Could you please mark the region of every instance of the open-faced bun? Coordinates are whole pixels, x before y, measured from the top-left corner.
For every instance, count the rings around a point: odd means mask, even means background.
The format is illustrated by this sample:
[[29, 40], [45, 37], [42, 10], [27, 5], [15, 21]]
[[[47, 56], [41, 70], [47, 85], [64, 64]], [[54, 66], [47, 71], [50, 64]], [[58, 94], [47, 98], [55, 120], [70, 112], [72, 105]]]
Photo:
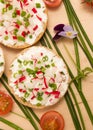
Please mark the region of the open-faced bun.
[[4, 1], [0, 1], [0, 43], [4, 44], [6, 46], [17, 49], [25, 48], [30, 46], [36, 43], [42, 36], [45, 31], [47, 24], [47, 12], [46, 7], [43, 1], [44, 0], [2, 0]]
[[11, 91], [15, 96], [18, 100], [18, 101], [27, 106], [35, 108], [42, 108], [53, 105], [56, 103], [63, 97], [67, 90], [68, 86], [68, 73], [65, 65], [62, 59], [58, 56], [51, 50], [46, 48], [46, 47], [37, 46], [33, 46], [21, 52], [14, 60], [11, 65], [10, 70], [9, 83], [9, 87]]

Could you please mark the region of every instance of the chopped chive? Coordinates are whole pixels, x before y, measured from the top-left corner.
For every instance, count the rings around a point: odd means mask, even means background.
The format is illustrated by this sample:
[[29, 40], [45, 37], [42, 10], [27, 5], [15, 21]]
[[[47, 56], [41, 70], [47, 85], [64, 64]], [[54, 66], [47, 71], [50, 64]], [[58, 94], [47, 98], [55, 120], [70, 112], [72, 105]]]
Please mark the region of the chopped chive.
[[0, 62], [0, 66], [3, 66], [4, 62]]
[[39, 107], [40, 105], [41, 107], [41, 103], [40, 103], [35, 104]]
[[29, 35], [29, 38], [32, 39], [32, 35]]
[[17, 62], [21, 64], [22, 62], [20, 59], [16, 60], [19, 61]]
[[57, 85], [54, 83], [49, 83], [49, 87], [51, 87], [54, 92], [57, 88]]
[[31, 24], [29, 22], [25, 22], [25, 27], [27, 27]]
[[43, 62], [49, 61], [48, 60], [48, 56], [45, 56], [42, 58]]
[[46, 68], [50, 68], [50, 65], [45, 65]]
[[54, 67], [55, 67], [55, 63], [52, 63], [51, 66]]
[[13, 32], [16, 37], [17, 35], [18, 29], [14, 29], [14, 32]]
[[40, 93], [39, 91], [37, 94], [37, 100], [42, 101], [43, 99], [42, 94], [43, 96], [43, 92]]
[[13, 9], [13, 5], [9, 5], [8, 9], [11, 10]]
[[21, 14], [22, 17], [26, 16], [26, 12], [24, 11], [22, 11]]
[[29, 13], [26, 17], [26, 18], [30, 18], [31, 15]]
[[30, 97], [28, 96], [31, 95], [27, 92], [24, 94], [24, 98]]
[[33, 64], [33, 61], [29, 61], [30, 64]]
[[24, 60], [23, 63], [25, 67], [29, 62], [30, 61]]
[[25, 38], [21, 36], [17, 36], [18, 41], [22, 41], [25, 42]]
[[4, 0], [0, 0], [0, 2], [4, 4], [5, 1]]
[[27, 19], [29, 18], [25, 17], [22, 19], [26, 22], [29, 20]]
[[40, 3], [36, 3], [36, 8], [41, 8], [41, 4]]
[[40, 70], [44, 73], [46, 69], [45, 67], [41, 66]]
[[41, 64], [41, 61], [36, 62], [39, 64]]
[[3, 8], [2, 10], [2, 14], [5, 14], [3, 13], [7, 12], [7, 8]]
[[12, 18], [16, 18], [17, 16], [15, 12], [12, 13]]
[[22, 25], [22, 22], [21, 21], [17, 19], [17, 23], [18, 25]]
[[3, 26], [4, 25], [2, 20], [1, 22], [0, 20], [0, 26]]
[[4, 40], [8, 40], [8, 38], [10, 37], [6, 36], [5, 35]]

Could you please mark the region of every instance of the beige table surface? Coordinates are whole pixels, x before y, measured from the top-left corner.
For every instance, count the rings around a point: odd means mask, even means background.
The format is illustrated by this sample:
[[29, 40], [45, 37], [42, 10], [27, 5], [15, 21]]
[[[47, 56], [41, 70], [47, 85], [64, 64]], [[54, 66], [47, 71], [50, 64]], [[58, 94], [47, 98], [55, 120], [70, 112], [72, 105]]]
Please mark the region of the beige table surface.
[[[93, 9], [89, 8], [91, 9], [87, 8], [84, 4], [81, 4], [81, 0], [70, 0], [81, 22], [90, 39], [92, 42], [93, 44]], [[46, 112], [49, 110], [55, 110], [59, 112], [63, 115], [65, 122], [65, 126], [64, 130], [75, 130], [75, 128], [69, 111], [65, 100], [64, 97], [63, 97], [61, 101], [57, 104], [55, 106], [40, 110], [33, 109], [36, 114], [40, 117]], [[62, 5], [58, 8], [53, 10], [52, 9], [48, 9], [48, 23], [47, 27], [51, 33], [52, 37], [54, 35], [53, 28], [55, 25], [60, 23], [69, 24], [69, 22], [66, 13], [65, 8], [63, 4], [60, 4]], [[83, 92], [88, 102], [92, 112], [93, 112], [93, 73], [86, 78], [84, 79], [82, 84], [83, 88]], [[73, 73], [76, 74], [76, 70], [75, 67], [72, 62], [69, 58], [68, 55], [65, 50], [63, 44], [65, 44], [73, 57], [75, 60], [75, 54], [72, 40], [64, 39], [57, 43], [58, 46], [62, 52], [66, 60], [67, 62], [68, 60], [69, 65], [72, 70]], [[20, 126], [25, 130], [35, 130], [27, 120], [12, 113], [7, 114], [9, 115], [4, 116], [4, 118], [9, 120], [15, 123]], [[18, 53], [20, 53], [21, 50], [13, 50], [9, 48], [5, 47], [1, 45], [4, 51], [6, 65], [5, 66], [5, 72], [8, 77], [8, 75], [9, 67], [11, 62]], [[86, 128], [86, 130], [93, 130], [93, 126], [92, 126], [87, 113], [77, 91], [76, 91], [74, 86], [73, 85], [73, 89], [76, 96], [85, 122]], [[80, 54], [81, 64], [82, 68], [83, 68], [90, 65], [89, 64], [85, 56], [81, 50], [81, 48], [79, 52]], [[24, 116], [18, 106], [14, 102], [13, 111], [14, 112], [18, 113]], [[0, 122], [0, 128], [1, 128], [5, 130], [13, 130], [13, 129], [6, 125]], [[0, 90], [4, 89], [2, 85], [0, 83]], [[39, 43], [36, 45], [40, 45]]]

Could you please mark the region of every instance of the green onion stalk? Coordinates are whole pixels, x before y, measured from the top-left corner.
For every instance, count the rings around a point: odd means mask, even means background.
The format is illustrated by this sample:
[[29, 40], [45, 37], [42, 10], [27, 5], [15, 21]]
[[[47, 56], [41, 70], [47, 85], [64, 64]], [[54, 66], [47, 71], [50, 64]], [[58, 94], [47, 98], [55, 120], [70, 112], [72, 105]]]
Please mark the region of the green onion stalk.
[[[89, 106], [85, 97], [83, 93], [83, 92], [78, 89], [79, 84], [76, 79], [74, 82], [73, 80], [74, 85], [75, 85], [78, 92], [83, 102], [88, 114], [91, 121], [93, 124], [93, 116]], [[53, 40], [51, 35], [49, 31], [47, 29], [46, 32], [48, 36], [51, 40], [51, 42], [56, 50], [58, 54], [59, 54], [66, 64], [69, 72], [69, 74], [72, 80], [73, 79], [75, 78], [72, 72], [64, 58], [62, 54], [56, 44]], [[83, 120], [83, 123], [81, 120], [83, 128], [84, 129], [85, 129], [84, 122]], [[82, 120], [84, 118], [80, 119]], [[81, 114], [80, 116], [82, 116]], [[79, 113], [80, 115], [80, 112]]]
[[[11, 127], [16, 130], [25, 130], [23, 129], [17, 125], [7, 120], [2, 117], [0, 117], [0, 121]], [[2, 130], [1, 128], [0, 130]]]
[[70, 23], [78, 32], [78, 37], [76, 39], [77, 43], [79, 44], [86, 56], [89, 61], [90, 64], [93, 69], [93, 46], [87, 35], [82, 26], [73, 8], [69, 0], [65, 0], [64, 3], [66, 10]]

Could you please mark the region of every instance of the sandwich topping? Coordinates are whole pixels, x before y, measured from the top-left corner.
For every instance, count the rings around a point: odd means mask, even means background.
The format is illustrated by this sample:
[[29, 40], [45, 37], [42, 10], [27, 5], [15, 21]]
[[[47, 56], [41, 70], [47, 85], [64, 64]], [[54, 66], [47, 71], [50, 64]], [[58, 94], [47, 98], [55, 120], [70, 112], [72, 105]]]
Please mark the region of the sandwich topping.
[[46, 8], [44, 3], [43, 0], [0, 0], [0, 42], [4, 44], [5, 45], [16, 46], [20, 46], [26, 44], [33, 45], [36, 40], [40, 34], [44, 32], [44, 26], [47, 22], [47, 14], [45, 12]]
[[56, 54], [49, 50], [43, 47], [32, 47], [28, 49], [24, 52], [19, 55], [13, 62], [10, 68], [11, 73], [10, 80], [10, 88], [11, 86], [15, 94], [16, 95], [21, 98], [24, 102], [28, 102], [32, 104], [33, 105], [40, 106], [42, 105], [47, 106], [55, 104], [65, 93], [68, 87], [68, 73], [65, 65], [62, 59], [56, 55]]

